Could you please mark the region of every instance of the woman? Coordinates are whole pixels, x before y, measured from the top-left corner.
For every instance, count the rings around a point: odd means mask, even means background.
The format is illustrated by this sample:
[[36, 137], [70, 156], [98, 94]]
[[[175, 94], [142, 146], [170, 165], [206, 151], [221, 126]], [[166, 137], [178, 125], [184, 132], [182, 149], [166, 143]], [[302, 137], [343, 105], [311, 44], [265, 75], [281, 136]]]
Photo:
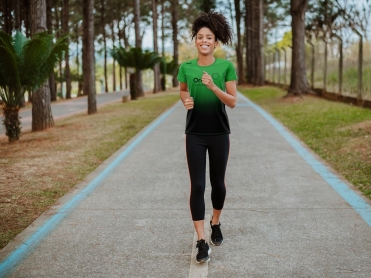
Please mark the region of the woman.
[[228, 44], [232, 43], [232, 31], [226, 19], [222, 14], [211, 11], [207, 14], [203, 13], [193, 22], [192, 31], [192, 39], [195, 39], [195, 45], [198, 51], [198, 58], [182, 63], [179, 69], [178, 78], [180, 85], [180, 97], [187, 111], [186, 128], [186, 153], [191, 183], [190, 206], [192, 218], [198, 237], [197, 245], [198, 251], [196, 258], [197, 263], [205, 262], [210, 260], [209, 255], [211, 250], [205, 239], [204, 228], [205, 206], [204, 196], [205, 188], [206, 158], [206, 151], [209, 155], [210, 179], [212, 188], [211, 197], [213, 208], [213, 216], [210, 222], [212, 231], [211, 236], [211, 243], [215, 245], [221, 245], [223, 241], [219, 220], [223, 207], [226, 194], [225, 181], [225, 175], [229, 151], [229, 138], [230, 130], [228, 118], [225, 109], [225, 105], [233, 109], [236, 104], [236, 82], [237, 76], [232, 62], [213, 57], [213, 53], [219, 43]]

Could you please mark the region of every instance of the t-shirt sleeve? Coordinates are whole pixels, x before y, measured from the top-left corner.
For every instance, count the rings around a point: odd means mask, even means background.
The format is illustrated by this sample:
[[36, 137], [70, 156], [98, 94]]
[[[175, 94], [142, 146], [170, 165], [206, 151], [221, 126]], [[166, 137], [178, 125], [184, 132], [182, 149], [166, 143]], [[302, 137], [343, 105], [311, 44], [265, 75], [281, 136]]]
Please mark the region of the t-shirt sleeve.
[[184, 64], [182, 63], [179, 68], [178, 72], [178, 76], [177, 77], [178, 81], [181, 82], [186, 83], [186, 76], [184, 72], [184, 66], [183, 66]]
[[237, 76], [235, 69], [232, 63], [229, 62], [228, 65], [226, 73], [225, 82], [236, 80], [238, 79]]

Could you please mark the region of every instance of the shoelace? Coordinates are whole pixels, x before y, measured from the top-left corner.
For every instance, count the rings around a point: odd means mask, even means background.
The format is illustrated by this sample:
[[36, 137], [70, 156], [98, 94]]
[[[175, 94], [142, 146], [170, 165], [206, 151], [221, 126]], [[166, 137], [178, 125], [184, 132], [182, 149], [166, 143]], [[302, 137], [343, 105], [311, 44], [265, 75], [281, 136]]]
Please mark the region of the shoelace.
[[207, 252], [207, 246], [205, 242], [203, 241], [201, 241], [197, 243], [196, 248], [198, 248], [199, 252], [204, 251], [206, 254]]
[[213, 235], [215, 238], [219, 238], [223, 236], [222, 235], [220, 227], [221, 224], [217, 225], [212, 225]]

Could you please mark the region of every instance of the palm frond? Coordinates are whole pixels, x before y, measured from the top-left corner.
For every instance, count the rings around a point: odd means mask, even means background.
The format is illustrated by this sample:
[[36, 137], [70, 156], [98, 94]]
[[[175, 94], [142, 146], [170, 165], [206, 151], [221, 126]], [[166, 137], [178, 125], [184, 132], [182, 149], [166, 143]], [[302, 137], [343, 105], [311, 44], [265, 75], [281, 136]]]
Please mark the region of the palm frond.
[[14, 38], [14, 47], [16, 51], [18, 57], [21, 57], [22, 55], [22, 51], [23, 47], [28, 40], [26, 36], [24, 36], [21, 32], [17, 30], [15, 35]]
[[44, 32], [36, 35], [24, 45], [23, 50], [23, 62], [20, 67], [21, 75], [21, 83], [29, 89], [34, 89], [38, 84], [42, 83], [40, 73], [41, 67], [45, 62], [47, 60], [53, 38], [52, 36]]
[[9, 87], [13, 88], [16, 90], [20, 88], [21, 86], [17, 61], [17, 56], [16, 52], [12, 43], [12, 37], [5, 33], [0, 30], [0, 85], [6, 93], [9, 91]]
[[34, 87], [38, 87], [42, 85], [53, 71], [53, 70], [59, 60], [60, 61], [63, 57], [63, 53], [67, 51], [68, 47], [68, 35], [67, 35], [60, 37], [53, 45], [49, 47], [48, 55], [46, 59], [40, 68], [38, 81], [40, 82]]
[[173, 75], [176, 71], [177, 70], [179, 65], [173, 60], [169, 62], [168, 63], [164, 62], [164, 58], [161, 58], [162, 61], [160, 63], [160, 70], [161, 74], [164, 74], [165, 72], [165, 63], [166, 63], [166, 69], [166, 74]]

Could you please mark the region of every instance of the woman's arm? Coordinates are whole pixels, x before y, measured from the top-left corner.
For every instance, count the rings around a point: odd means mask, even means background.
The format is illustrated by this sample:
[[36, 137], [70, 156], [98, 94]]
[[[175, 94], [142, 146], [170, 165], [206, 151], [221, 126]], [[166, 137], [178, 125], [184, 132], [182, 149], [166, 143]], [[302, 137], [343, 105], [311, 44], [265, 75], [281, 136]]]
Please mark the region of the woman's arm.
[[203, 76], [202, 77], [202, 81], [209, 89], [213, 91], [216, 96], [226, 105], [231, 108], [234, 108], [236, 105], [236, 93], [237, 95], [236, 83], [233, 79], [233, 81], [228, 81], [225, 83], [226, 87], [226, 92], [224, 92], [218, 87], [214, 84], [212, 78], [208, 73], [204, 72]]
[[192, 97], [191, 99], [188, 89], [187, 84], [183, 82], [180, 82], [180, 95], [181, 101], [182, 101], [184, 105], [187, 110], [193, 109], [194, 106], [194, 102]]

